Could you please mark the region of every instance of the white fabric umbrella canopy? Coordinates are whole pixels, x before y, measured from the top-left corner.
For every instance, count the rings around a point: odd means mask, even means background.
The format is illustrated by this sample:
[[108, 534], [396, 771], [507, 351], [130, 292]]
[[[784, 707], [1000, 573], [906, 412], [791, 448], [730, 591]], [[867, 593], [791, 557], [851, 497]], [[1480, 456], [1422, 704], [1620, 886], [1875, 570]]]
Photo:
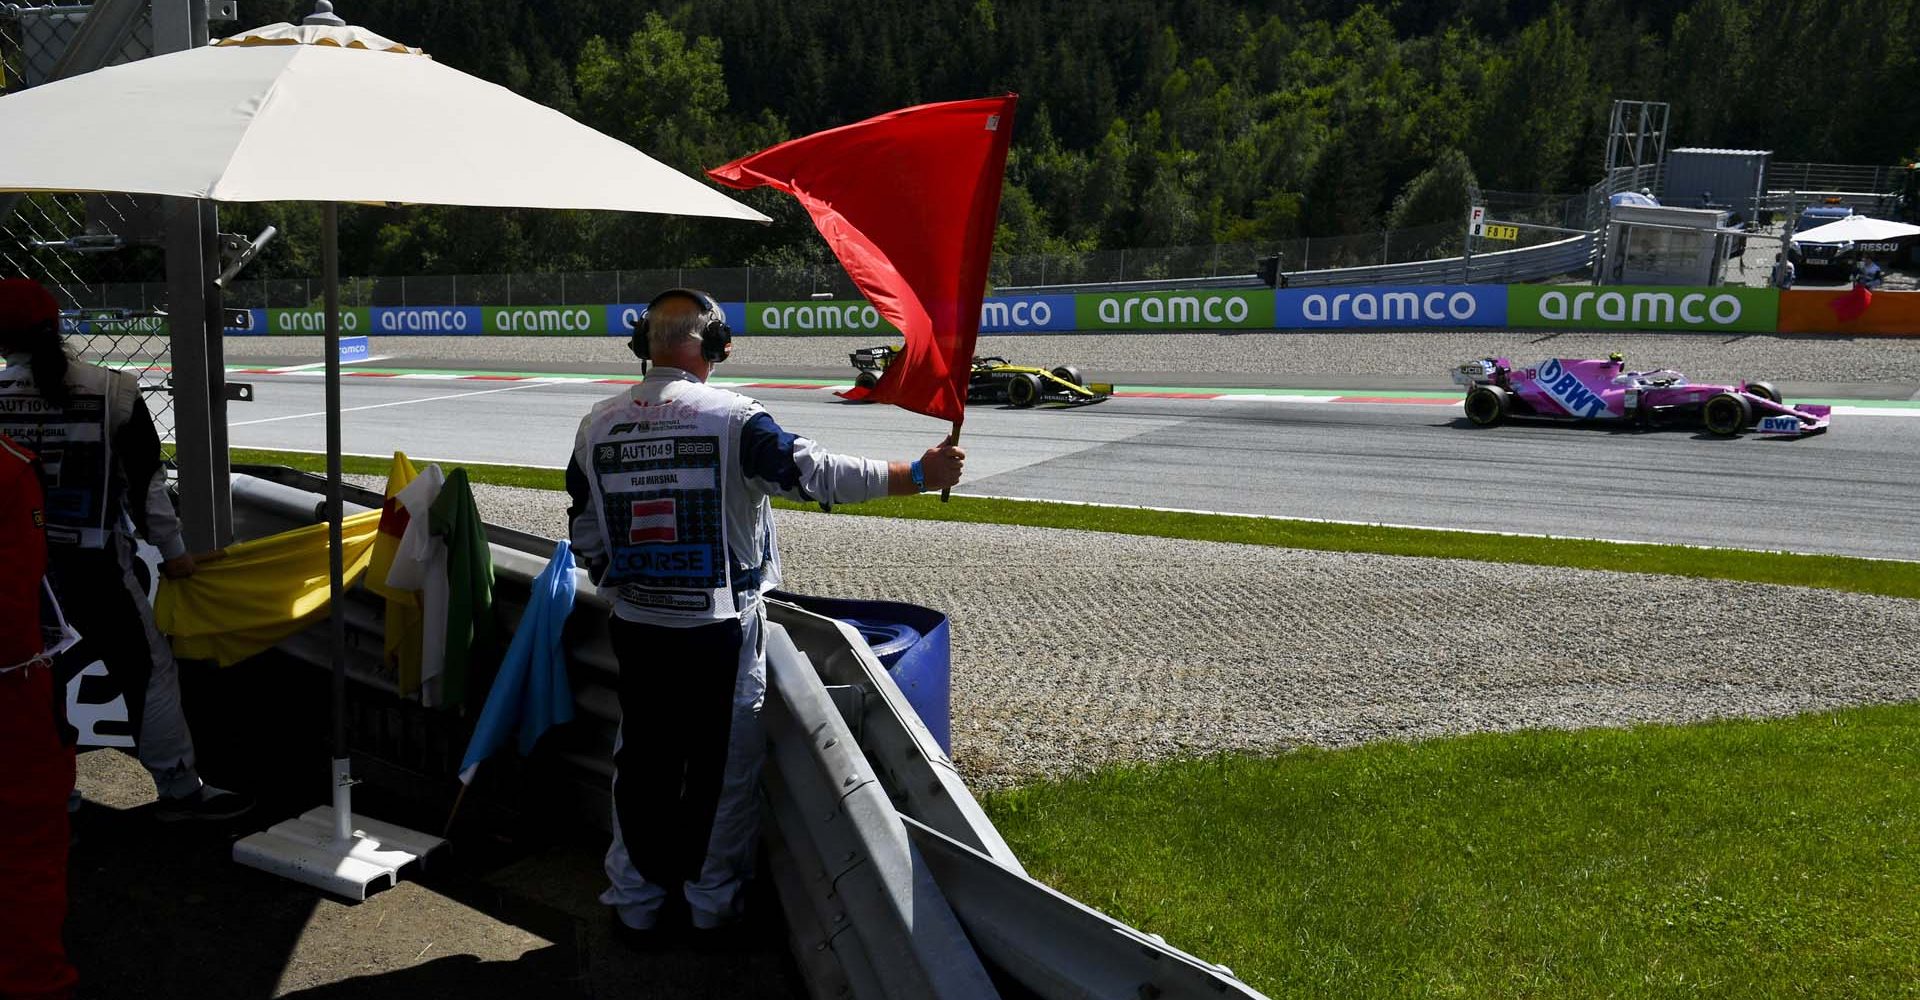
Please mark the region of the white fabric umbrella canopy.
[[1798, 232], [1793, 237], [1793, 242], [1833, 244], [1852, 242], [1874, 242], [1889, 241], [1920, 234], [1920, 226], [1860, 216], [1851, 216], [1837, 221]]
[[706, 185], [547, 107], [356, 28], [276, 25], [201, 48], [89, 72], [0, 99], [0, 190], [147, 193], [234, 202], [314, 201], [609, 210], [768, 221], [767, 217]]
[[323, 0], [307, 23], [273, 25], [198, 48], [89, 72], [0, 99], [0, 191], [123, 192], [236, 202], [319, 201], [324, 204], [322, 246], [326, 315], [328, 489], [334, 725], [334, 805], [236, 843], [235, 859], [351, 896], [438, 844], [438, 839], [368, 822], [369, 837], [354, 830], [344, 721], [345, 639], [342, 595], [337, 204], [400, 203], [626, 211], [768, 222], [769, 218], [613, 139], [498, 86], [440, 65], [416, 49], [341, 23]]

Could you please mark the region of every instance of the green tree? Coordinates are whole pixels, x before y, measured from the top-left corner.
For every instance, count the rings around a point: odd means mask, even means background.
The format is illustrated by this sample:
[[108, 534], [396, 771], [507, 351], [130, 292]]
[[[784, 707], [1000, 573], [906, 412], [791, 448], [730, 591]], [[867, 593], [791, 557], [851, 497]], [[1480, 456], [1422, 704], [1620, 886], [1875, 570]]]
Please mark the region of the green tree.
[[1586, 47], [1575, 33], [1572, 19], [1565, 7], [1556, 4], [1546, 16], [1524, 27], [1508, 53], [1496, 60], [1490, 71], [1489, 99], [1473, 137], [1474, 160], [1483, 164], [1495, 164], [1494, 186], [1510, 190], [1554, 192], [1574, 182], [1575, 165], [1572, 156], [1591, 118], [1598, 114], [1599, 100], [1590, 87]]
[[1471, 205], [1470, 192], [1478, 186], [1471, 165], [1464, 153], [1452, 148], [1443, 151], [1432, 166], [1418, 175], [1401, 191], [1387, 217], [1388, 228], [1405, 229], [1447, 223], [1456, 223], [1463, 219]]

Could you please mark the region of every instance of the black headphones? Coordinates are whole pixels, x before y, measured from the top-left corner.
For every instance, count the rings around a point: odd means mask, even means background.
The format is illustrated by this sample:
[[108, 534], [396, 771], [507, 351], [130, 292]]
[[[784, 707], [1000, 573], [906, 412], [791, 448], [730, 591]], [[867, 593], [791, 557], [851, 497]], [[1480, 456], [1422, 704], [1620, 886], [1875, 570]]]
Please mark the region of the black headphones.
[[713, 365], [725, 361], [733, 334], [726, 322], [722, 308], [709, 295], [696, 289], [677, 287], [662, 291], [650, 301], [640, 316], [634, 321], [635, 335], [629, 342], [629, 350], [643, 362], [650, 360], [650, 315], [655, 306], [670, 298], [681, 297], [690, 299], [700, 306], [709, 318], [701, 333], [701, 357]]

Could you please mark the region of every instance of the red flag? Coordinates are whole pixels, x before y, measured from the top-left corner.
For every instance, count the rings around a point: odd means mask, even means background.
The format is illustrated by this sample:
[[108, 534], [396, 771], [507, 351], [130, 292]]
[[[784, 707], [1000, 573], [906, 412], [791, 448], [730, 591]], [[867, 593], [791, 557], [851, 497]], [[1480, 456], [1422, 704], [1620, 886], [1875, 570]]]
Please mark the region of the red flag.
[[1863, 282], [1856, 282], [1849, 291], [1829, 301], [1828, 306], [1835, 314], [1837, 319], [1844, 323], [1857, 320], [1866, 314], [1872, 300], [1872, 293]]
[[868, 398], [957, 423], [962, 421], [1017, 95], [1006, 97], [921, 105], [786, 142], [707, 172], [718, 182], [743, 190], [767, 185], [798, 198], [857, 287], [905, 337], [904, 347]]

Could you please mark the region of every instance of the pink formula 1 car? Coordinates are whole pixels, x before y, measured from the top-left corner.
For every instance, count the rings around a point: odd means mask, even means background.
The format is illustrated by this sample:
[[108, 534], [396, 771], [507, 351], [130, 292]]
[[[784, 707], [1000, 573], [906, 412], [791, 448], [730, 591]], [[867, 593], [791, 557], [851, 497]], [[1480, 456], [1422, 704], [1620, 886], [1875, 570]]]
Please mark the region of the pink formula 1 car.
[[1563, 421], [1623, 421], [1642, 426], [1696, 423], [1712, 434], [1729, 437], [1754, 428], [1763, 434], [1797, 436], [1823, 432], [1829, 427], [1830, 407], [1822, 405], [1787, 405], [1769, 382], [1749, 381], [1730, 386], [1693, 384], [1673, 370], [1627, 372], [1620, 354], [1606, 360], [1549, 359], [1533, 367], [1515, 367], [1505, 358], [1486, 358], [1458, 366], [1452, 380], [1467, 387], [1465, 414], [1474, 425], [1491, 426], [1510, 416]]

